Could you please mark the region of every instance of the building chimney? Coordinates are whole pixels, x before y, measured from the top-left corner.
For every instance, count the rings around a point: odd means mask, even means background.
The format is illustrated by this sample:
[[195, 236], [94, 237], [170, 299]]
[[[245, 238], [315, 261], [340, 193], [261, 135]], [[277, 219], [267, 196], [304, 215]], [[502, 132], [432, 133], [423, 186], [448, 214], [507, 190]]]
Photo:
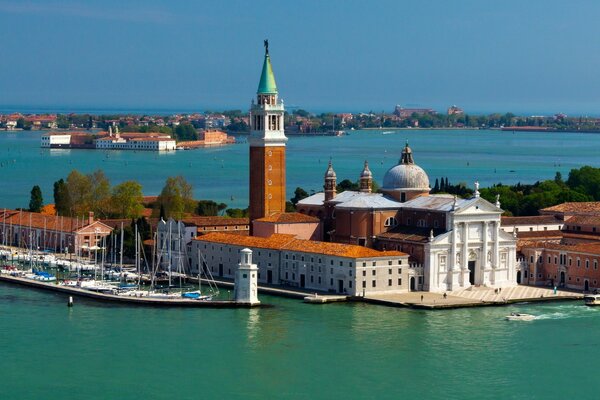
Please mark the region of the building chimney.
[[94, 213], [93, 211], [89, 211], [88, 220], [88, 224], [91, 225], [94, 221]]

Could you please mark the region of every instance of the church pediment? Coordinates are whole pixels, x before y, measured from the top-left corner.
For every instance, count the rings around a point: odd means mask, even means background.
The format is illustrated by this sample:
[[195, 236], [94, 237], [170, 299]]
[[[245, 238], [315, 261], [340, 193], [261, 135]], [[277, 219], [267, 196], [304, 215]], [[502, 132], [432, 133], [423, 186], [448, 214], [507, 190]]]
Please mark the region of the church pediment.
[[488, 201], [480, 197], [468, 200], [464, 205], [454, 211], [455, 215], [469, 215], [492, 214], [500, 214], [504, 211]]

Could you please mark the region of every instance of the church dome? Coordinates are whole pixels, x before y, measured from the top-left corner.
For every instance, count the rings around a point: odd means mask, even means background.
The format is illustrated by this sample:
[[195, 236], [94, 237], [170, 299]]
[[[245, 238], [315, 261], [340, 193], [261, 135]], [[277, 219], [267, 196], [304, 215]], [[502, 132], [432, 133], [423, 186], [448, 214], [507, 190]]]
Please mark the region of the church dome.
[[412, 151], [407, 143], [403, 151], [399, 164], [389, 169], [386, 173], [383, 180], [383, 189], [391, 190], [406, 189], [416, 189], [429, 191], [429, 179], [427, 174], [422, 168], [415, 164], [412, 155]]

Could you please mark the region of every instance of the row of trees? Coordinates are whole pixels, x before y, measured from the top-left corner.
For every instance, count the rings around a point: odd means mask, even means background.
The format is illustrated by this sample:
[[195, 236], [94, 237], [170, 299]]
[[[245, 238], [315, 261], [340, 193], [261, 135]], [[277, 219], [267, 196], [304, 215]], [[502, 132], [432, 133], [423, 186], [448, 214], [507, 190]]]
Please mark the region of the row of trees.
[[55, 208], [58, 215], [76, 216], [81, 217], [86, 215], [90, 211], [103, 218], [136, 218], [140, 217], [144, 208], [143, 204], [142, 186], [137, 182], [132, 180], [123, 182], [115, 186], [111, 186], [110, 182], [101, 169], [89, 174], [83, 174], [74, 169], [66, 178], [54, 182], [53, 191]]
[[[103, 170], [98, 170], [86, 175], [74, 169], [69, 174], [66, 179], [60, 179], [53, 184], [53, 195], [55, 208], [58, 215], [77, 217], [84, 217], [91, 211], [100, 218], [120, 218], [137, 219], [141, 217], [145, 207], [142, 191], [142, 187], [137, 181], [129, 180], [112, 187]], [[232, 217], [247, 217], [248, 209], [228, 208], [227, 204], [206, 200], [195, 201], [193, 197], [193, 186], [182, 176], [168, 177], [156, 201], [145, 206], [152, 207], [152, 215], [166, 219], [170, 217], [180, 219], [190, 215], [209, 216], [226, 215]], [[31, 191], [29, 210], [33, 212], [40, 212], [44, 205], [42, 192], [39, 186], [35, 185]]]

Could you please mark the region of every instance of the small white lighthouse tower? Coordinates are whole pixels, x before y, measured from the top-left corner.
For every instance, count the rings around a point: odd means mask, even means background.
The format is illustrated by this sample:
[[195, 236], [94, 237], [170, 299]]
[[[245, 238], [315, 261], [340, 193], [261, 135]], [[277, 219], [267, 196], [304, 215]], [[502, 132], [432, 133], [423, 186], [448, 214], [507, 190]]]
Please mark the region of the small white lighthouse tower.
[[252, 305], [260, 304], [257, 293], [257, 280], [258, 268], [256, 264], [252, 264], [252, 250], [245, 248], [240, 251], [240, 262], [235, 276], [234, 297], [236, 302]]

